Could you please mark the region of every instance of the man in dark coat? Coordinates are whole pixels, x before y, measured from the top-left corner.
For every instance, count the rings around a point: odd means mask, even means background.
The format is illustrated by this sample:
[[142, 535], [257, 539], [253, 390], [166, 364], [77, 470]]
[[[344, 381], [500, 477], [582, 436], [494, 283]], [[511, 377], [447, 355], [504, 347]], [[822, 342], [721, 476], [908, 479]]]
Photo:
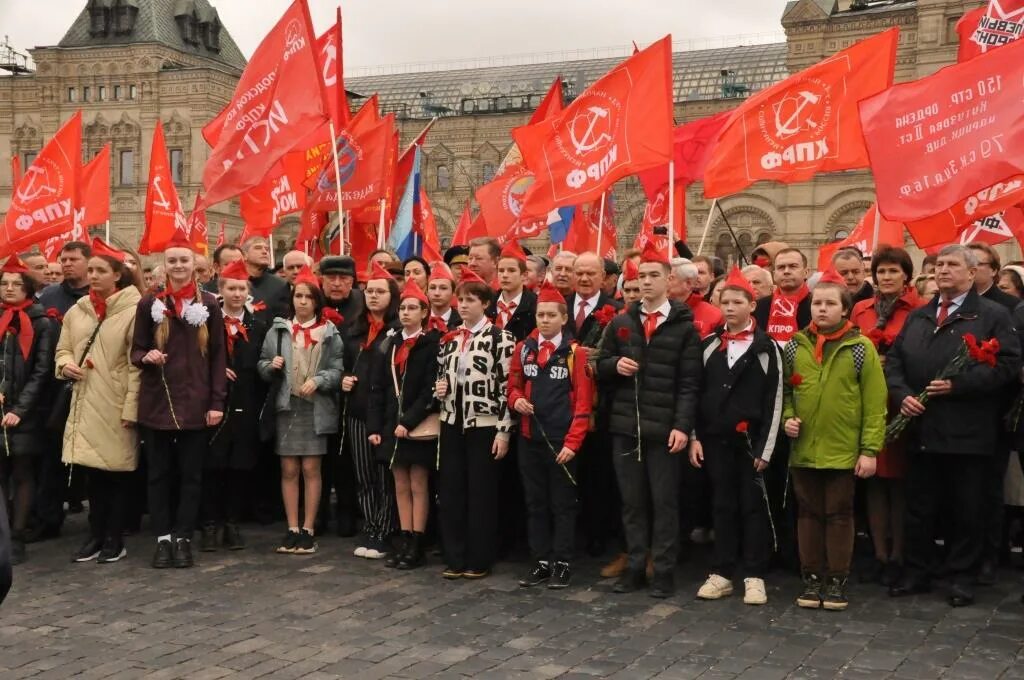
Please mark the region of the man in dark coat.
[[867, 279], [867, 270], [865, 266], [863, 255], [859, 249], [852, 247], [844, 247], [834, 252], [831, 263], [838, 275], [844, 279], [845, 284], [853, 299], [854, 304], [874, 296], [874, 289]]
[[340, 313], [346, 322], [356, 318], [364, 310], [365, 302], [363, 292], [355, 287], [356, 275], [356, 267], [355, 262], [350, 256], [326, 256], [320, 260], [320, 271], [325, 297], [328, 305]]
[[[957, 508], [942, 519], [947, 551], [944, 570], [952, 584], [947, 598], [952, 607], [972, 604], [974, 583], [983, 555], [987, 515], [986, 494], [992, 472], [992, 456], [1001, 442], [1007, 387], [1018, 378], [1021, 362], [1021, 347], [1015, 335], [1010, 314], [1004, 308], [980, 296], [974, 288], [978, 260], [974, 251], [962, 245], [946, 246], [939, 254], [936, 271], [939, 296], [911, 313], [886, 358], [885, 370], [891, 399], [900, 405], [901, 415], [914, 418], [909, 428], [906, 486], [905, 576], [889, 590], [893, 597], [929, 591], [931, 577], [941, 570], [934, 542], [936, 526], [944, 508]], [[978, 342], [996, 339], [1000, 347], [993, 366], [970, 358], [964, 369], [949, 379], [935, 379], [962, 347], [966, 333], [974, 335]], [[926, 390], [931, 398], [923, 405], [916, 396]]]
[[811, 320], [810, 295], [806, 283], [808, 273], [806, 256], [799, 250], [787, 247], [777, 252], [772, 263], [772, 272], [776, 287], [771, 296], [760, 298], [753, 314], [758, 327], [764, 329], [779, 345], [785, 345], [797, 331], [807, 326]]
[[286, 316], [290, 307], [290, 290], [288, 284], [270, 271], [271, 262], [269, 245], [266, 238], [259, 236], [254, 236], [247, 239], [241, 245], [244, 261], [249, 271], [252, 288], [252, 295], [255, 302], [264, 302], [271, 317], [282, 317]]
[[699, 338], [688, 307], [667, 299], [669, 268], [667, 255], [649, 244], [640, 261], [639, 272], [643, 300], [609, 322], [595, 363], [601, 388], [611, 392], [610, 432], [614, 438], [612, 456], [621, 492], [629, 565], [616, 584], [614, 592], [630, 592], [645, 586], [647, 553], [652, 552], [654, 575], [649, 595], [662, 599], [674, 593], [674, 574], [679, 542], [679, 477], [682, 455], [694, 426], [702, 368]]

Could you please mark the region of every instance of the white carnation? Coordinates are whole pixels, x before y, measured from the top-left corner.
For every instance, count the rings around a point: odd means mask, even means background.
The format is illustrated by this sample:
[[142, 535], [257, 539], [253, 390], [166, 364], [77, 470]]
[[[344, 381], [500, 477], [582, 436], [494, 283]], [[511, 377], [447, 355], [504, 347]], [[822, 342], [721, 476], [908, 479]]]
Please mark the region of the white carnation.
[[185, 305], [183, 311], [182, 318], [189, 324], [194, 327], [198, 327], [206, 323], [209, 317], [209, 311], [205, 305], [201, 303], [192, 302]]
[[151, 307], [151, 316], [155, 324], [159, 324], [163, 322], [166, 315], [167, 307], [161, 299], [155, 298]]

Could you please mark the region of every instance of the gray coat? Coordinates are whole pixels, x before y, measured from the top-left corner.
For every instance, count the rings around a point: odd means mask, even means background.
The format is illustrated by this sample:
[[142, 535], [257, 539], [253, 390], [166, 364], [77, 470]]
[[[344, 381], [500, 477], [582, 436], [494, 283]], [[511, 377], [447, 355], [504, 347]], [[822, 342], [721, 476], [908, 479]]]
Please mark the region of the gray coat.
[[[339, 427], [341, 380], [343, 365], [343, 354], [341, 337], [333, 324], [328, 323], [325, 327], [318, 367], [313, 377], [318, 389], [313, 396], [315, 435], [337, 434]], [[291, 322], [279, 317], [274, 319], [272, 329], [266, 334], [257, 368], [261, 378], [272, 385], [271, 390], [276, 389], [275, 404], [277, 412], [290, 411], [291, 387], [287, 382], [291, 374], [292, 350]], [[282, 332], [280, 356], [284, 357], [283, 381], [276, 377], [280, 374], [271, 367], [272, 359], [278, 355], [278, 337]]]

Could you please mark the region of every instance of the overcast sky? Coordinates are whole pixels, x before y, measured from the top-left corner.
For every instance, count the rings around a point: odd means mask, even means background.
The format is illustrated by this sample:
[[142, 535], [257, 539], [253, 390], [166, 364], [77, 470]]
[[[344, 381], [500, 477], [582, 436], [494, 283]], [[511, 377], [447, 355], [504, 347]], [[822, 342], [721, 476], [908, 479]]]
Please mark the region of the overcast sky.
[[[341, 5], [344, 15], [344, 54], [346, 70], [385, 65], [625, 46], [634, 40], [644, 46], [670, 32], [676, 42], [760, 33], [781, 33], [780, 18], [785, 2], [777, 0], [560, 0], [348, 0]], [[31, 47], [56, 44], [86, 4], [85, 0], [0, 0], [0, 33], [8, 35], [12, 44], [22, 52]], [[247, 57], [292, 0], [213, 0], [223, 23]], [[309, 0], [317, 33], [333, 23], [337, 0]]]

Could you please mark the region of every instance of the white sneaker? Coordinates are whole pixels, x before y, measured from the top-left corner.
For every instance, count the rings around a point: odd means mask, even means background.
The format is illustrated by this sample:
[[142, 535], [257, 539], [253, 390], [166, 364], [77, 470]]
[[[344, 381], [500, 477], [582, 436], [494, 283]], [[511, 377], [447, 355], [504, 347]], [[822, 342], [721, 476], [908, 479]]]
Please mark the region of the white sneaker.
[[731, 581], [717, 574], [711, 574], [699, 590], [697, 594], [697, 598], [708, 600], [716, 600], [731, 595], [733, 591], [733, 585]]
[[749, 605], [763, 605], [767, 603], [767, 596], [763, 579], [757, 578], [744, 578], [745, 593], [743, 603]]
[[353, 551], [354, 556], [359, 557], [366, 557], [367, 548], [363, 546], [358, 546], [360, 547], [355, 548], [354, 553]]
[[371, 547], [372, 548], [366, 548], [364, 554], [361, 556], [367, 559], [377, 560], [382, 559], [387, 556], [387, 553]]

